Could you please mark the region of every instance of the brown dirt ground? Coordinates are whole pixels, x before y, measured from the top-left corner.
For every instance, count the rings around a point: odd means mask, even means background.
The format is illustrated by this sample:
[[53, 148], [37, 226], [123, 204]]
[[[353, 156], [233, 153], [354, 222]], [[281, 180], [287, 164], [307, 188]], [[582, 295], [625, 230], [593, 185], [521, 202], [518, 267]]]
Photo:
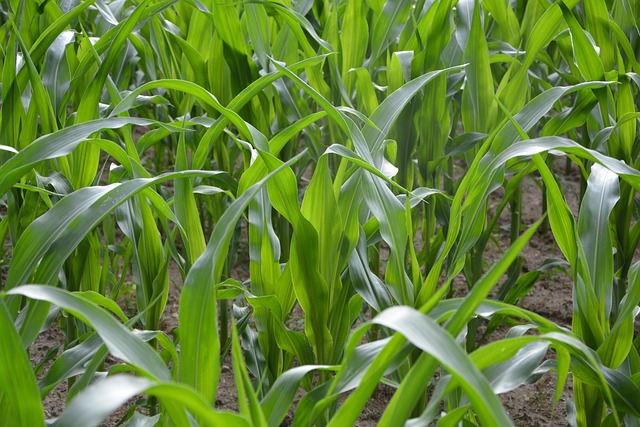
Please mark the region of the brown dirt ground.
[[[571, 382], [566, 385], [560, 403], [554, 408], [553, 400], [556, 374], [549, 373], [533, 385], [523, 386], [500, 397], [510, 416], [518, 426], [567, 426], [565, 404], [572, 394]], [[570, 278], [562, 273], [551, 273], [543, 276], [521, 303], [523, 307], [539, 314], [563, 326], [571, 327], [572, 291]], [[563, 257], [549, 234], [537, 233], [522, 254], [525, 259], [525, 271], [533, 270], [549, 257]], [[178, 306], [182, 281], [178, 270], [174, 265], [171, 271], [171, 289], [167, 307], [162, 320], [162, 327], [169, 335], [178, 324]], [[532, 179], [527, 178], [523, 187], [523, 223], [527, 226], [539, 219], [541, 214], [541, 191]], [[217, 407], [237, 411], [235, 385], [230, 360], [224, 361], [218, 392]], [[378, 393], [374, 396], [361, 415], [358, 426], [375, 426], [393, 393], [392, 387], [382, 385]], [[64, 342], [64, 337], [57, 327], [53, 327], [40, 335], [30, 348], [31, 360], [34, 365], [43, 359], [49, 349]], [[54, 389], [44, 400], [46, 418], [58, 417], [64, 409], [67, 391], [65, 382]], [[485, 261], [488, 266], [497, 261], [509, 243], [508, 231], [499, 231], [496, 236], [497, 244], [489, 242]], [[574, 167], [564, 181], [567, 199], [575, 215], [577, 215], [577, 193], [579, 186], [579, 173]], [[234, 276], [241, 280], [248, 278], [248, 267], [246, 261], [241, 260], [234, 271]], [[126, 413], [126, 406], [114, 414], [102, 425], [115, 427]], [[491, 196], [490, 208], [495, 209], [502, 194], [498, 191]], [[509, 213], [505, 212], [499, 225], [508, 225]], [[565, 161], [558, 160], [555, 167], [561, 170]], [[455, 280], [457, 289], [465, 287], [461, 280]], [[504, 333], [503, 328], [496, 332], [497, 336]], [[288, 416], [285, 422], [290, 421]]]

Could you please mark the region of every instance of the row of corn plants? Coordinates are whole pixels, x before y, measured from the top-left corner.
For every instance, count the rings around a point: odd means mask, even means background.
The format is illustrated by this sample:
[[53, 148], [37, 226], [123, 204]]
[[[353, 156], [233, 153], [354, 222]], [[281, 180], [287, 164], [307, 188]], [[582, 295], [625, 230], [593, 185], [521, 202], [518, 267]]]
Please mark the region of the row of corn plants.
[[[493, 0], [298, 0], [229, 2], [221, 0], [10, 0], [0, 3], [2, 102], [0, 109], [0, 267], [0, 420], [9, 425], [96, 426], [123, 405], [122, 425], [282, 425], [354, 425], [381, 383], [395, 389], [378, 422], [382, 425], [514, 425], [498, 396], [554, 372], [556, 405], [570, 376], [574, 385], [566, 422], [573, 426], [640, 425], [640, 342], [635, 324], [640, 298], [640, 269], [635, 257], [640, 235], [635, 196], [640, 189], [637, 96], [639, 88], [640, 4], [634, 0], [497, 1]], [[548, 265], [561, 265], [573, 282], [573, 325], [560, 325], [519, 305]], [[535, 233], [550, 234], [563, 255], [525, 273], [522, 252]], [[232, 360], [238, 411], [215, 406], [222, 364], [227, 356]], [[543, 214], [534, 224], [523, 224], [522, 201], [528, 179], [542, 187]], [[65, 339], [42, 360], [30, 362], [30, 349], [42, 332], [58, 328]], [[579, 210], [572, 213], [557, 157], [580, 172]], [[43, 402], [63, 381], [67, 385], [66, 408], [58, 418], [46, 420]], [[170, 270], [179, 277], [178, 328], [162, 328], [171, 289]], [[498, 237], [505, 214], [508, 219], [508, 247], [495, 263], [487, 264], [488, 246]], [[121, 304], [130, 287], [136, 304], [132, 310]], [[465, 295], [454, 297], [453, 280], [466, 284]], [[503, 339], [484, 339], [499, 327], [508, 331]], [[300, 327], [291, 321], [303, 313]]]

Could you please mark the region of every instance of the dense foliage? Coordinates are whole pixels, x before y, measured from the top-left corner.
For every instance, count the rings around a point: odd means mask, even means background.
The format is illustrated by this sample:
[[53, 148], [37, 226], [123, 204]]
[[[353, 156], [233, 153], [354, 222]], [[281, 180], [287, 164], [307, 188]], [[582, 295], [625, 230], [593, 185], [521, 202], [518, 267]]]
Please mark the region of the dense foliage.
[[[633, 262], [640, 235], [635, 194], [640, 188], [637, 97], [639, 87], [640, 3], [635, 0], [316, 0], [230, 1], [222, 0], [6, 0], [0, 4], [2, 106], [0, 114], [0, 226], [2, 270], [0, 301], [0, 420], [8, 425], [44, 425], [43, 399], [61, 382], [68, 382], [67, 408], [54, 426], [95, 426], [128, 401], [127, 425], [280, 425], [288, 414], [294, 425], [353, 425], [380, 383], [396, 388], [379, 425], [513, 425], [497, 395], [534, 381], [551, 370], [557, 372], [556, 403], [570, 375], [574, 384], [568, 422], [577, 426], [640, 425], [640, 345], [634, 325], [640, 299], [640, 268]], [[573, 283], [573, 324], [567, 329], [518, 305], [548, 266], [565, 269]], [[537, 270], [524, 272], [521, 252], [534, 233], [550, 233], [561, 252]], [[543, 187], [545, 213], [534, 225], [524, 226], [521, 216], [524, 179]], [[239, 412], [215, 406], [222, 361], [231, 354]], [[582, 174], [578, 217], [570, 210], [556, 159], [561, 155]], [[49, 328], [62, 330], [65, 341], [34, 367], [28, 358], [32, 343]], [[177, 330], [162, 329], [174, 268], [181, 278]], [[508, 214], [510, 246], [494, 264], [486, 265], [485, 250]], [[503, 339], [483, 340], [498, 328], [510, 329]], [[466, 294], [454, 298], [453, 280], [466, 284]], [[133, 313], [122, 306], [127, 295], [135, 301]], [[244, 277], [233, 268], [246, 263]]]

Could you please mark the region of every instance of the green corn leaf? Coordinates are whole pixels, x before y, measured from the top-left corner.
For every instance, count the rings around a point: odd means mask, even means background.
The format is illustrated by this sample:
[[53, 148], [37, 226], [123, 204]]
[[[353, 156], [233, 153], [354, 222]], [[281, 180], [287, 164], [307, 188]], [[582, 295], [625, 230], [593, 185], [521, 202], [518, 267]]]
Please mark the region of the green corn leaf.
[[251, 0], [250, 1], [270, 7], [281, 17], [285, 20], [289, 27], [294, 33], [299, 44], [301, 44], [306, 56], [311, 57], [315, 55], [314, 50], [307, 39], [304, 35], [303, 28], [317, 44], [321, 46], [328, 52], [334, 52], [332, 46], [320, 37], [319, 37], [310, 21], [295, 10], [288, 7], [284, 4], [280, 2], [266, 2]]
[[589, 90], [582, 90], [578, 92], [577, 100], [571, 108], [550, 119], [543, 128], [541, 136], [561, 135], [570, 131], [584, 124], [588, 116], [596, 105], [598, 101], [595, 95]]
[[[34, 63], [28, 52], [23, 40], [18, 34], [17, 36], [17, 40], [22, 51], [22, 55], [26, 63], [26, 67], [29, 73], [29, 79], [33, 92], [32, 99], [40, 114], [42, 128], [44, 132], [50, 132], [56, 129], [54, 110], [50, 98], [38, 73]], [[28, 125], [30, 127], [36, 128], [36, 122]]]
[[400, 113], [410, 100], [414, 96], [429, 82], [438, 76], [448, 72], [459, 70], [463, 66], [458, 66], [441, 70], [429, 72], [414, 79], [406, 84], [401, 88], [395, 91], [383, 101], [371, 116], [371, 120], [377, 125], [378, 129], [368, 126], [363, 129], [363, 135], [373, 153], [378, 157], [384, 140], [390, 129]]
[[350, 96], [354, 85], [354, 80], [359, 78], [346, 74], [352, 69], [356, 69], [362, 67], [366, 56], [369, 33], [369, 28], [366, 16], [368, 8], [364, 1], [353, 1], [348, 3], [343, 17], [340, 41], [341, 47], [341, 58], [342, 62], [341, 71], [347, 93]]
[[240, 53], [245, 54], [245, 42], [243, 39], [243, 34], [238, 16], [234, 5], [229, 5], [224, 2], [218, 0], [214, 0], [212, 12], [216, 29], [226, 44]]
[[[609, 82], [586, 82], [575, 85], [563, 87], [555, 87], [545, 91], [532, 100], [521, 110], [513, 116], [514, 120], [518, 123], [526, 133], [545, 116], [551, 109], [556, 102], [565, 95], [585, 89], [597, 89], [610, 84]], [[519, 134], [513, 123], [509, 122], [501, 128], [491, 148], [494, 153], [496, 153], [504, 150], [519, 138]]]
[[3, 62], [2, 77], [3, 82], [2, 89], [2, 95], [3, 107], [1, 112], [2, 126], [0, 129], [0, 135], [6, 145], [18, 149], [22, 148], [18, 138], [20, 122], [25, 120], [25, 114], [24, 107], [20, 99], [20, 93], [16, 79], [17, 41], [16, 31], [12, 31], [8, 43]]
[[[73, 250], [92, 228], [124, 201], [151, 185], [177, 178], [193, 176], [215, 176], [219, 172], [204, 172], [183, 171], [161, 175], [155, 178], [142, 178], [102, 187], [90, 187], [76, 191], [63, 199], [44, 215], [30, 225], [16, 246], [16, 253], [20, 256], [13, 264], [8, 277], [6, 287], [10, 289], [26, 282], [34, 268], [38, 265], [37, 277], [45, 283], [52, 281], [56, 276], [64, 260]], [[38, 264], [39, 259], [46, 255], [48, 257]], [[55, 250], [49, 249], [56, 244]]]
[[237, 329], [234, 324], [233, 328], [232, 349], [234, 375], [236, 382], [236, 388], [238, 392], [238, 402], [241, 414], [246, 418], [251, 420], [253, 425], [258, 426], [267, 426], [265, 417], [260, 406], [247, 371], [246, 365], [242, 357], [242, 353], [238, 336]]
[[253, 4], [247, 4], [245, 11], [247, 34], [248, 32], [250, 38], [252, 47], [257, 56], [262, 68], [266, 70], [269, 68], [269, 58], [272, 56], [271, 51], [269, 18], [263, 5]]
[[207, 84], [207, 71], [205, 61], [201, 54], [192, 46], [186, 41], [178, 35], [168, 30], [167, 33], [173, 39], [174, 39], [183, 51], [188, 63], [190, 66], [193, 73], [193, 78], [194, 82], [200, 85], [204, 85]]
[[[191, 264], [204, 252], [206, 245], [204, 234], [201, 224], [194, 195], [192, 182], [187, 178], [182, 179], [177, 179], [175, 183], [174, 207], [178, 221], [183, 224], [184, 230], [183, 237], [187, 251], [187, 261]], [[184, 137], [182, 134], [177, 150], [176, 163], [176, 170], [182, 170], [188, 169], [186, 148]]]
[[[60, 35], [67, 29], [68, 25], [97, 0], [88, 0], [77, 5], [72, 9], [57, 17], [54, 22], [45, 29], [31, 47], [29, 53], [34, 64], [40, 63], [41, 59], [45, 56], [48, 49]], [[22, 68], [18, 74], [19, 86], [22, 89], [26, 84], [28, 77], [26, 68]]]
[[21, 340], [14, 327], [13, 322], [5, 306], [4, 301], [0, 300], [0, 325], [3, 331], [1, 340], [0, 353], [0, 415], [4, 420], [21, 425], [44, 425], [44, 413], [34, 373], [31, 367], [28, 356], [22, 346]]
[[371, 271], [367, 262], [366, 245], [365, 247], [366, 240], [363, 232], [361, 231], [357, 248], [353, 252], [349, 261], [349, 273], [355, 289], [367, 302], [374, 309], [379, 312], [391, 306], [392, 302], [388, 292], [383, 281]]
[[[528, 86], [527, 73], [529, 69], [534, 62], [538, 53], [548, 46], [551, 41], [555, 38], [562, 29], [563, 12], [558, 3], [554, 3], [544, 11], [544, 13], [534, 22], [525, 47], [525, 57], [522, 65], [515, 75], [510, 83], [499, 90], [498, 95], [507, 108], [511, 111], [520, 109], [527, 101]], [[576, 0], [568, 0], [562, 3], [567, 9], [571, 9], [579, 2]], [[535, 5], [535, 3], [529, 3], [528, 5]], [[534, 15], [530, 15], [534, 19]]]
[[572, 154], [580, 155], [583, 158], [600, 164], [612, 172], [616, 174], [636, 188], [640, 188], [640, 173], [620, 160], [614, 159], [596, 151], [585, 148], [574, 141], [565, 138], [557, 137], [543, 137], [520, 142], [514, 144], [496, 156], [491, 161], [491, 168], [502, 165], [508, 160], [517, 156], [530, 156], [551, 150], [557, 150]]
[[[291, 246], [291, 276], [298, 300], [306, 314], [305, 333], [310, 337], [317, 360], [324, 361], [332, 351], [332, 340], [328, 325], [329, 306], [330, 302], [329, 288], [327, 282], [332, 278], [321, 276], [318, 232], [304, 215], [298, 206], [297, 187], [294, 174], [291, 170], [286, 170], [282, 175], [274, 177], [268, 188], [270, 199], [274, 207], [292, 224], [294, 235]], [[276, 159], [263, 154], [261, 157], [271, 170], [279, 167], [280, 162]]]
[[612, 305], [613, 279], [613, 247], [609, 219], [614, 206], [620, 198], [618, 176], [614, 173], [595, 163], [591, 170], [586, 191], [581, 206], [578, 224], [578, 231], [586, 259], [594, 289], [595, 294], [602, 305], [604, 318], [608, 318], [611, 312]]
[[78, 295], [64, 290], [47, 286], [25, 285], [10, 290], [7, 294], [12, 295], [21, 295], [31, 298], [52, 303], [70, 312], [80, 319], [92, 326], [99, 334], [111, 353], [115, 356], [136, 367], [146, 376], [154, 379], [169, 380], [171, 376], [164, 363], [155, 351], [105, 311], [93, 303]]
[[318, 232], [320, 273], [329, 286], [329, 304], [339, 299], [338, 294], [340, 287], [338, 280], [339, 271], [338, 267], [341, 242], [343, 231], [341, 214], [333, 191], [328, 160], [324, 155], [317, 164], [312, 178], [306, 190], [300, 211], [309, 221]]
[[385, 311], [373, 319], [374, 322], [401, 332], [411, 342], [419, 348], [439, 360], [460, 382], [461, 386], [469, 398], [483, 425], [508, 426], [513, 424], [505, 412], [484, 376], [476, 369], [450, 335], [443, 331], [440, 326], [416, 310], [405, 307], [393, 307]]
[[371, 64], [378, 59], [385, 49], [387, 49], [400, 34], [407, 21], [411, 8], [411, 2], [407, 0], [391, 0], [386, 2], [382, 11], [377, 17], [373, 26], [371, 36], [371, 51], [370, 56], [367, 62]]
[[493, 391], [497, 394], [505, 393], [514, 390], [524, 384], [529, 383], [532, 376], [542, 363], [550, 343], [538, 341], [524, 346], [519, 349], [516, 355], [508, 360], [501, 363], [496, 363], [487, 368], [483, 372], [491, 384]]
[[558, 244], [565, 257], [571, 266], [576, 266], [578, 253], [577, 244], [577, 226], [574, 218], [570, 210], [556, 181], [548, 167], [539, 159], [536, 160], [537, 166], [547, 188], [547, 207], [550, 223]]
[[83, 141], [93, 133], [105, 129], [117, 129], [129, 124], [144, 125], [150, 125], [154, 121], [134, 118], [111, 118], [92, 121], [65, 128], [53, 133], [39, 138], [10, 159], [0, 167], [0, 194], [4, 194], [38, 162], [64, 156], [70, 153]]
[[624, 78], [620, 78], [620, 84], [618, 88], [618, 92], [616, 110], [618, 117], [618, 121], [615, 125], [620, 127], [619, 134], [619, 148], [610, 146], [609, 150], [611, 154], [628, 162], [632, 163], [633, 142], [636, 137], [636, 130], [635, 121], [629, 120], [630, 121], [623, 120], [630, 115], [636, 114], [636, 110], [629, 80]]
[[[243, 107], [255, 96], [256, 96], [268, 86], [285, 74], [281, 71], [277, 71], [265, 75], [256, 80], [239, 93], [228, 105], [227, 109], [237, 112]], [[201, 168], [206, 160], [207, 155], [211, 149], [215, 140], [221, 135], [228, 122], [226, 117], [222, 116], [207, 132], [203, 137], [193, 156], [192, 168]], [[305, 59], [290, 65], [288, 69], [294, 72], [300, 69], [313, 66], [323, 61], [326, 56], [317, 56], [311, 58]]]
[[[539, 220], [524, 233], [509, 249], [500, 261], [475, 284], [470, 293], [447, 324], [446, 329], [452, 334], [457, 335], [464, 327], [499, 279], [507, 270], [543, 220]], [[421, 384], [426, 376], [432, 375], [435, 368], [435, 362], [423, 354], [412, 369], [412, 373], [403, 381], [396, 395], [392, 399], [386, 412], [381, 421], [388, 426], [390, 422], [408, 418], [420, 392]]]
[[103, 343], [98, 334], [94, 334], [81, 343], [67, 350], [58, 357], [57, 357], [43, 378], [38, 381], [38, 386], [43, 398], [64, 379], [77, 375], [85, 370], [85, 366], [98, 351], [102, 347]]
[[[98, 111], [98, 104], [110, 70], [115, 61], [117, 55], [128, 37], [147, 10], [148, 0], [140, 4], [129, 17], [116, 27], [118, 30], [105, 57], [100, 65], [96, 74], [89, 86], [84, 92], [78, 108], [77, 124], [96, 119]], [[72, 174], [70, 178], [72, 185], [76, 189], [90, 185], [95, 177], [99, 160], [99, 150], [95, 146], [88, 144], [81, 144], [71, 157], [70, 165]]]
[[484, 36], [480, 16], [479, 2], [477, 0], [474, 9], [472, 23], [468, 41], [465, 52], [465, 60], [468, 64], [465, 69], [465, 87], [462, 94], [462, 121], [467, 132], [475, 132], [488, 133], [493, 127], [497, 118], [497, 106], [494, 95], [492, 73], [490, 68], [488, 46]]
[[287, 371], [280, 376], [269, 392], [261, 402], [262, 410], [263, 410], [269, 426], [280, 426], [293, 402], [300, 383], [303, 377], [314, 370], [325, 369], [329, 369], [329, 366], [315, 365], [308, 365], [293, 368]]
[[585, 19], [586, 29], [594, 38], [596, 44], [600, 49], [599, 55], [605, 70], [612, 70], [614, 66], [616, 50], [616, 46], [613, 42], [609, 26], [610, 18], [606, 2], [603, 0], [587, 0], [585, 3]]
[[222, 270], [228, 251], [229, 245], [236, 223], [251, 200], [268, 180], [285, 168], [299, 160], [303, 152], [275, 170], [247, 190], [229, 207], [218, 221], [205, 251], [196, 261], [186, 277], [180, 300], [179, 313], [181, 345], [179, 380], [193, 387], [201, 393], [209, 404], [213, 404], [220, 370], [217, 316], [215, 305], [216, 298], [214, 284], [219, 283]]
[[111, 113], [111, 117], [116, 116], [128, 110], [133, 105], [137, 98], [142, 92], [157, 88], [173, 89], [187, 93], [197, 98], [203, 103], [213, 108], [218, 112], [226, 117], [248, 138], [253, 139], [252, 134], [247, 126], [246, 122], [234, 111], [224, 107], [219, 103], [215, 96], [197, 84], [189, 81], [172, 79], [167, 79], [147, 83], [139, 87], [121, 100]]
[[517, 46], [520, 38], [520, 25], [512, 7], [498, 0], [483, 1], [483, 7], [492, 14], [491, 15], [496, 21], [500, 29], [500, 33], [505, 41], [513, 46]]
[[165, 403], [172, 422], [177, 424], [190, 422], [184, 413], [185, 409], [199, 418], [201, 425], [212, 426], [224, 424], [242, 426], [248, 426], [252, 425], [243, 417], [232, 413], [216, 411], [210, 408], [199, 395], [189, 388], [179, 384], [169, 383], [159, 383], [143, 378], [121, 375], [116, 375], [108, 378], [88, 388], [73, 400], [60, 418], [56, 422], [55, 426], [98, 426], [110, 413], [114, 411], [135, 395], [144, 394], [155, 396]]
[[[112, 211], [126, 200], [156, 182], [161, 182], [172, 178], [171, 173], [154, 179], [140, 179], [117, 185], [101, 187], [91, 187], [77, 191], [66, 197], [46, 214], [33, 223], [25, 232], [16, 248], [16, 253], [20, 254], [24, 251], [33, 255], [19, 258], [22, 262], [14, 264], [6, 285], [7, 290], [26, 282], [37, 263], [38, 268], [34, 276], [36, 282], [52, 284], [66, 259], [85, 236]], [[28, 344], [35, 338], [46, 316], [47, 307], [40, 304], [29, 306], [29, 320], [24, 323], [22, 329], [23, 341]], [[8, 303], [15, 315], [21, 300], [13, 297]], [[173, 178], [185, 175], [189, 176], [189, 172], [183, 173], [178, 172]], [[155, 300], [149, 291], [147, 302]], [[150, 318], [158, 318], [153, 314], [149, 314]], [[38, 263], [41, 256], [42, 260]]]
[[559, 4], [562, 9], [562, 13], [565, 20], [570, 29], [576, 63], [582, 75], [586, 81], [596, 81], [604, 79], [605, 69], [602, 62], [591, 43], [570, 10], [566, 7], [564, 3], [560, 2]]

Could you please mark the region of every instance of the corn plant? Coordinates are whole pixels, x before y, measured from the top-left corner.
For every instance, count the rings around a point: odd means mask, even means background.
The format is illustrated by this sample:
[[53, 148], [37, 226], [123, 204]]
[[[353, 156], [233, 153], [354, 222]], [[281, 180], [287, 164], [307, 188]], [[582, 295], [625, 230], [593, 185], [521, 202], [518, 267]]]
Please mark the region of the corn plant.
[[[637, 425], [640, 421], [640, 357], [635, 323], [640, 299], [640, 267], [634, 258], [640, 236], [635, 196], [639, 187], [636, 96], [639, 88], [637, 1], [370, 0], [362, 1], [81, 0], [77, 1], [13, 1], [0, 3], [2, 98], [0, 109], [0, 234], [3, 240], [0, 284], [0, 418], [12, 425], [98, 425], [123, 404], [129, 408], [120, 421], [132, 425], [281, 425], [288, 416], [292, 425], [354, 425], [381, 383], [394, 390], [378, 420], [379, 425], [514, 425], [498, 396], [555, 371], [555, 405], [559, 402], [570, 374], [574, 383], [566, 422], [576, 426]], [[565, 264], [574, 291], [571, 329], [520, 306], [544, 267]], [[522, 251], [537, 233], [548, 233], [564, 259], [549, 258], [538, 270], [525, 272]], [[522, 223], [524, 183], [531, 178], [543, 188], [543, 215], [530, 225]], [[223, 365], [230, 351], [238, 411], [217, 404]], [[64, 332], [60, 348], [31, 366], [32, 344], [50, 328]], [[579, 208], [572, 213], [557, 156], [580, 173]], [[46, 400], [63, 381], [67, 384], [66, 409], [57, 419], [45, 420]], [[507, 244], [494, 263], [487, 263], [491, 243], [504, 238]], [[170, 307], [178, 312], [178, 328], [170, 331], [162, 322]], [[454, 298], [454, 281], [464, 284], [465, 293]], [[122, 305], [127, 290], [132, 289], [133, 307]], [[171, 306], [170, 293], [179, 293], [179, 306]], [[499, 231], [506, 212], [508, 237]], [[498, 328], [507, 331], [503, 339], [491, 337]]]

